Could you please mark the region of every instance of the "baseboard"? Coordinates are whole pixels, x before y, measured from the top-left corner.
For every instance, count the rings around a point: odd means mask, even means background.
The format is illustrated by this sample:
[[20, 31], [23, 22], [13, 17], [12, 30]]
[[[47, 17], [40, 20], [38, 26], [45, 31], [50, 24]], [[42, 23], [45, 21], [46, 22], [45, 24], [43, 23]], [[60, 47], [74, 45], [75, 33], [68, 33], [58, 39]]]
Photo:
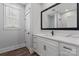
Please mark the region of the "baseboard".
[[25, 43], [20, 43], [22, 44], [19, 44], [8, 47], [0, 49], [0, 53], [8, 52], [9, 51], [17, 49], [23, 47], [25, 47]]

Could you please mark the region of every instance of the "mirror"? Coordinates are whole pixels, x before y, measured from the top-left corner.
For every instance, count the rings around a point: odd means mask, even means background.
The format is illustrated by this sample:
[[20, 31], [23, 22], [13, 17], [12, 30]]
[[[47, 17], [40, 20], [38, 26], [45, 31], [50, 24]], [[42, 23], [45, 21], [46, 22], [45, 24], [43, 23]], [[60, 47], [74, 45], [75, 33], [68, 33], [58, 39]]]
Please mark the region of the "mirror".
[[77, 17], [77, 3], [58, 3], [46, 9], [41, 12], [41, 29], [52, 29], [50, 30], [55, 29], [63, 29], [61, 30], [66, 29], [70, 29], [70, 30], [74, 29], [78, 29], [78, 25], [77, 22], [78, 24]]

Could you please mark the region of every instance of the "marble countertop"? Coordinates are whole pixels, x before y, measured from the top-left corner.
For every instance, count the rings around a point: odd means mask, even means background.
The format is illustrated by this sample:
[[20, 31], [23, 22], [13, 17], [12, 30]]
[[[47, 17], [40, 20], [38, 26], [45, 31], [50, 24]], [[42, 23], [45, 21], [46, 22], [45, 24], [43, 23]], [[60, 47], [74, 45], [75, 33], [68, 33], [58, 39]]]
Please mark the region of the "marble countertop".
[[59, 36], [55, 35], [51, 36], [53, 35], [41, 34], [32, 34], [34, 35], [46, 38], [57, 41], [62, 42], [63, 42], [76, 45], [79, 46], [79, 37], [71, 37]]

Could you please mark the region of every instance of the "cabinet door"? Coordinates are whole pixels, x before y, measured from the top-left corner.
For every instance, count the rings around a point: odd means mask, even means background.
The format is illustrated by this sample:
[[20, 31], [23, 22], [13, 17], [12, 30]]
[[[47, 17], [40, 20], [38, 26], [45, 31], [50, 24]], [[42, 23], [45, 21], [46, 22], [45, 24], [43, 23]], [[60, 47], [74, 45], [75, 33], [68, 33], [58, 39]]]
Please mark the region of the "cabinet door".
[[45, 55], [44, 44], [45, 44], [44, 41], [42, 41], [43, 38], [37, 36], [33, 36], [33, 50], [40, 55], [43, 56]]
[[33, 50], [36, 52], [38, 52], [38, 41], [36, 36], [33, 36]]
[[46, 44], [46, 55], [49, 56], [58, 56], [58, 46], [55, 46], [51, 44], [47, 43]]
[[45, 44], [42, 40], [38, 40], [38, 54], [42, 56], [45, 56]]
[[63, 55], [66, 56], [75, 56], [76, 54], [76, 47], [72, 45], [68, 44], [60, 43], [60, 55], [63, 56]]

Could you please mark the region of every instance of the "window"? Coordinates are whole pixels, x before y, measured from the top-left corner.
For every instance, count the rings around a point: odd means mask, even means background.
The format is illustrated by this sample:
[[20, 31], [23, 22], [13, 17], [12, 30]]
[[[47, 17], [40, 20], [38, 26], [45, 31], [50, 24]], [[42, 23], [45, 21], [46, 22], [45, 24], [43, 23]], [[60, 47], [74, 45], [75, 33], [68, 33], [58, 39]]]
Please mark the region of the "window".
[[4, 28], [14, 29], [18, 29], [20, 27], [19, 23], [20, 15], [20, 10], [17, 8], [12, 7], [8, 6], [5, 6], [4, 13], [4, 19], [5, 17], [4, 22]]

